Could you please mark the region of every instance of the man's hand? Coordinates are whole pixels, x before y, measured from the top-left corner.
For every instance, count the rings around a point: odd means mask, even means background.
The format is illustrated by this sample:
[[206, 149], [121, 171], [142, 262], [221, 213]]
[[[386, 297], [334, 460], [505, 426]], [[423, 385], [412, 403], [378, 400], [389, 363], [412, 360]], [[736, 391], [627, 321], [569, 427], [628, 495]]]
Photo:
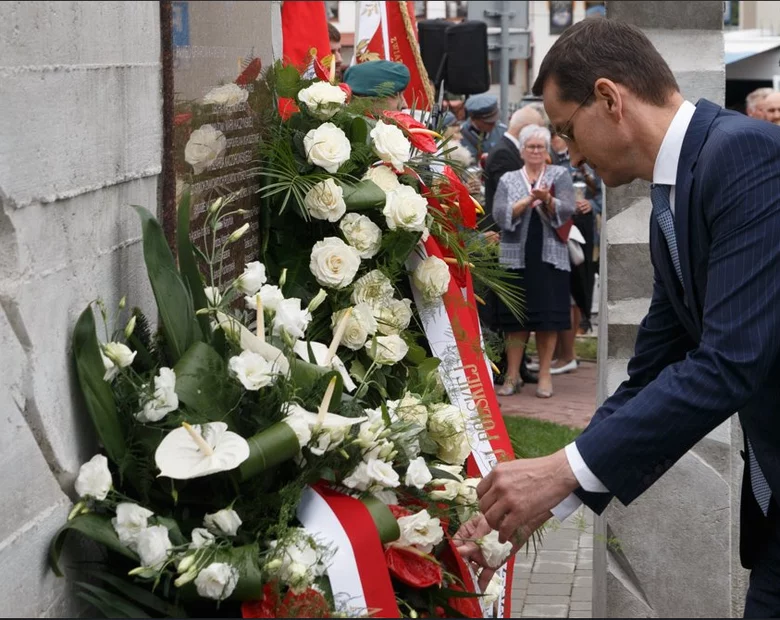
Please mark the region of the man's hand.
[[548, 512], [580, 486], [571, 469], [564, 451], [560, 450], [550, 456], [533, 459], [522, 459], [500, 464], [487, 475], [477, 487], [480, 509], [490, 527], [499, 531], [499, 542], [505, 542], [512, 539], [513, 534], [523, 525], [531, 524], [542, 515]]
[[579, 214], [586, 214], [592, 212], [592, 206], [590, 200], [577, 200], [575, 204], [576, 206], [576, 212]]

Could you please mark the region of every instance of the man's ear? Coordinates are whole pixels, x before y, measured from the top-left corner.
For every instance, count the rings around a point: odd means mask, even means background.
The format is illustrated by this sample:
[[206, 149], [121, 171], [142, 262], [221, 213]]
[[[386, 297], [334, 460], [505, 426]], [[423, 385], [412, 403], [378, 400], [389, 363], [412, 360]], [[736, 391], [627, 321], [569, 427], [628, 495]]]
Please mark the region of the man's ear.
[[606, 78], [599, 78], [594, 85], [594, 90], [597, 102], [601, 102], [606, 108], [608, 114], [612, 115], [616, 115], [618, 119], [622, 117], [623, 111], [622, 112], [623, 101], [622, 94], [616, 83]]

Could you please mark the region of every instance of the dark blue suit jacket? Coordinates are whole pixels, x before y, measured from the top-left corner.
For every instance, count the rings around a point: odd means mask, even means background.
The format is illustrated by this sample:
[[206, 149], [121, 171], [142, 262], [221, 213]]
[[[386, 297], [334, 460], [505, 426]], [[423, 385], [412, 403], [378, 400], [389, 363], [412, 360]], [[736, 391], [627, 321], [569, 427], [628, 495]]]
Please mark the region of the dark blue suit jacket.
[[[587, 466], [624, 505], [632, 502], [710, 431], [737, 411], [775, 498], [780, 498], [780, 127], [726, 110], [706, 100], [700, 100], [684, 139], [676, 179], [675, 224], [684, 288], [679, 284], [664, 237], [654, 216], [650, 223], [650, 245], [654, 274], [652, 302], [638, 332], [634, 354], [628, 366], [628, 378], [596, 412], [589, 426], [575, 442]], [[612, 497], [606, 494], [591, 494], [580, 490], [576, 493], [593, 509], [600, 513]]]

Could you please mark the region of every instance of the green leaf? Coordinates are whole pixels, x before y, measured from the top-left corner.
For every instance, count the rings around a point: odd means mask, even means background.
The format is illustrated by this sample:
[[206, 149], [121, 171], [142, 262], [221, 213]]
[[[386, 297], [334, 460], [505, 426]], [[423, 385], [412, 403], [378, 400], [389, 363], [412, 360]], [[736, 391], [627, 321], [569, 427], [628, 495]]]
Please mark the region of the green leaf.
[[111, 523], [110, 517], [96, 514], [84, 514], [74, 518], [61, 527], [50, 543], [49, 558], [53, 572], [58, 576], [64, 576], [59, 566], [59, 560], [66, 536], [70, 530], [74, 530], [96, 542], [135, 561], [139, 559], [135, 553], [121, 543]]
[[285, 98], [295, 98], [301, 88], [301, 78], [294, 66], [288, 65], [277, 70], [276, 75], [276, 88], [279, 96]]
[[431, 466], [429, 469], [434, 479], [442, 479], [460, 481], [460, 478], [444, 470]]
[[400, 230], [396, 230], [384, 235], [382, 241], [382, 247], [388, 254], [392, 267], [396, 267], [404, 265], [408, 257], [414, 250], [420, 238], [420, 234], [408, 231]]
[[169, 355], [174, 362], [178, 361], [194, 342], [202, 340], [202, 333], [196, 319], [192, 299], [176, 267], [172, 254], [160, 225], [148, 210], [142, 207], [134, 206], [142, 223], [144, 257], [149, 278], [155, 297], [167, 346], [169, 347]]
[[[333, 376], [336, 378], [336, 385], [327, 411], [333, 412], [337, 411], [341, 402], [343, 390], [343, 380], [340, 373], [296, 358], [290, 361], [291, 379], [294, 385], [303, 386], [312, 386], [320, 384], [326, 386]], [[322, 391], [319, 395], [319, 399], [324, 396], [324, 387]]]
[[178, 606], [173, 604], [141, 587], [130, 582], [129, 579], [119, 577], [104, 570], [86, 570], [82, 569], [82, 572], [91, 577], [102, 581], [113, 587], [127, 596], [143, 607], [157, 612], [166, 616], [182, 618], [187, 617], [185, 610]]
[[349, 132], [350, 142], [355, 143], [367, 143], [370, 130], [369, 124], [366, 118], [362, 116], [356, 116], [351, 123]]
[[381, 542], [384, 544], [397, 540], [400, 536], [400, 529], [397, 521], [387, 506], [373, 495], [367, 495], [361, 499], [371, 515], [377, 528]]
[[406, 340], [408, 347], [408, 353], [404, 358], [414, 365], [418, 366], [428, 359], [426, 349], [410, 339]]
[[126, 453], [126, 445], [118, 415], [113, 392], [110, 385], [103, 378], [105, 372], [95, 328], [95, 322], [92, 308], [88, 307], [82, 313], [76, 323], [73, 336], [73, 350], [79, 383], [83, 395], [96, 432], [110, 459], [117, 464], [121, 463]]
[[205, 416], [212, 421], [224, 421], [241, 397], [241, 391], [238, 385], [233, 383], [229, 378], [223, 357], [207, 344], [197, 341], [186, 352], [174, 367], [176, 378], [175, 390], [180, 400], [189, 408]]
[[301, 447], [296, 435], [289, 425], [284, 422], [278, 422], [272, 426], [251, 437], [247, 440], [249, 445], [250, 451], [249, 457], [240, 465], [239, 470], [242, 482], [248, 480], [276, 465], [293, 458], [300, 452]]
[[77, 597], [88, 602], [104, 615], [107, 618], [125, 618], [127, 617], [113, 607], [107, 604], [99, 598], [83, 591], [75, 593]]
[[[200, 272], [198, 268], [190, 236], [190, 218], [191, 196], [190, 188], [186, 187], [179, 202], [177, 213], [177, 251], [180, 271], [193, 302], [195, 312], [208, 307], [208, 301], [205, 294]], [[203, 334], [210, 334], [209, 318], [205, 315], [196, 315]]]
[[374, 183], [369, 180], [363, 180], [354, 185], [344, 185], [343, 198], [347, 207], [347, 211], [379, 210], [384, 207], [386, 200], [386, 193]]
[[[110, 609], [121, 615], [113, 616], [114, 617], [137, 618], [149, 618], [150, 616], [141, 609], [121, 597], [100, 587], [84, 582], [76, 582], [78, 586], [89, 592]], [[98, 608], [105, 613], [109, 609]]]

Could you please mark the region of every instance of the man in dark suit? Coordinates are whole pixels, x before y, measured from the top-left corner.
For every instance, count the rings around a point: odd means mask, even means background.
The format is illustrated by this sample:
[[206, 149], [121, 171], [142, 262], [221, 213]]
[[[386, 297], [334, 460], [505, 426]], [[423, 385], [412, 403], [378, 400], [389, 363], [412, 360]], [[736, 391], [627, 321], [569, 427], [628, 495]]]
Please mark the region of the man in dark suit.
[[[746, 617], [780, 617], [780, 217], [780, 127], [726, 110], [702, 98], [695, 106], [682, 97], [672, 72], [640, 29], [614, 20], [596, 19], [573, 25], [557, 40], [543, 61], [533, 92], [543, 93], [546, 110], [556, 131], [567, 140], [573, 165], [587, 161], [611, 188], [640, 178], [651, 182], [650, 250], [654, 271], [652, 302], [640, 327], [626, 382], [597, 410], [588, 428], [568, 447], [548, 457], [515, 461], [497, 466], [477, 487], [483, 516], [463, 526], [462, 537], [471, 538], [491, 527], [499, 530], [501, 539], [519, 542], [554, 513], [565, 517], [582, 501], [600, 514], [613, 497], [628, 506], [709, 432], [738, 411], [745, 436], [745, 466], [741, 511], [741, 554], [743, 566], [752, 569], [745, 611]], [[482, 561], [473, 544], [463, 542], [460, 552], [474, 561]]]

